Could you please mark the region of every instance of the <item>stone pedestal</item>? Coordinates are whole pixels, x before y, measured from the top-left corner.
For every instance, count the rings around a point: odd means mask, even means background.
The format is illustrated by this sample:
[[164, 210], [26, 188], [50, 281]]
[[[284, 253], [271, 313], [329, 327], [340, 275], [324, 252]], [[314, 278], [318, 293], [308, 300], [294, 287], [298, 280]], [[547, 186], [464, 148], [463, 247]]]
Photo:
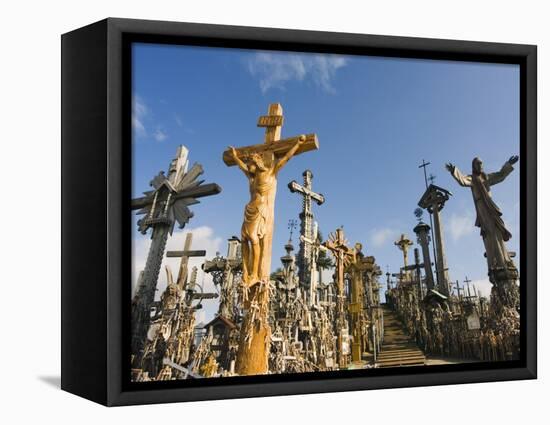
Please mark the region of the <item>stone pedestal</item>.
[[421, 208], [426, 209], [432, 215], [434, 220], [435, 244], [437, 256], [435, 260], [436, 262], [437, 287], [439, 292], [447, 297], [450, 295], [449, 285], [450, 281], [444, 247], [443, 226], [441, 220], [441, 216], [440, 211], [443, 209], [446, 202], [452, 194], [447, 190], [432, 184], [431, 184], [423, 195], [418, 204]]
[[421, 247], [422, 251], [423, 261], [426, 278], [426, 286], [428, 291], [434, 288], [434, 279], [429, 249], [430, 235], [429, 237], [430, 226], [422, 222], [419, 222], [417, 226], [413, 229], [417, 236], [417, 240]]

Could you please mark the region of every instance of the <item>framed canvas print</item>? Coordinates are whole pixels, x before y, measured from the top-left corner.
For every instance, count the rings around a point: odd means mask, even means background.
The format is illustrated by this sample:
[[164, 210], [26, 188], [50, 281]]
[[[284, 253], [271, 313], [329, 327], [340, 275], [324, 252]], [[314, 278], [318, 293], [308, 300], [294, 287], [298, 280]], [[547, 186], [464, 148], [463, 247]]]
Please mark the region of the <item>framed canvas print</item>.
[[119, 405], [536, 378], [536, 46], [117, 19], [107, 19], [62, 36], [62, 389], [107, 405]]

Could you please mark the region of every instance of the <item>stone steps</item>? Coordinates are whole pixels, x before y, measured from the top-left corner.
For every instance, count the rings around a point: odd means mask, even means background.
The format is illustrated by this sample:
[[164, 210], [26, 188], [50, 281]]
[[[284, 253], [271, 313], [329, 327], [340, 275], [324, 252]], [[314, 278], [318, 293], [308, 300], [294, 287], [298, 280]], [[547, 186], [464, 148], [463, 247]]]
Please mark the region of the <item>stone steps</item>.
[[419, 349], [411, 338], [407, 335], [398, 319], [393, 311], [384, 306], [383, 308], [384, 320], [384, 340], [376, 362], [378, 367], [384, 368], [389, 367], [399, 367], [418, 366], [426, 364], [426, 358], [423, 352]]

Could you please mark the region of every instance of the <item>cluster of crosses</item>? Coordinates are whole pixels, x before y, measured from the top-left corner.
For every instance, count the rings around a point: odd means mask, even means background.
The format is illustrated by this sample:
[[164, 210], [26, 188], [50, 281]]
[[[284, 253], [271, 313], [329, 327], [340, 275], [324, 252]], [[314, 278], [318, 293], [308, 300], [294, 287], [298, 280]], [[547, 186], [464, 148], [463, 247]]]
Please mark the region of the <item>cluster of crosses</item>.
[[[216, 183], [205, 184], [199, 177], [204, 171], [198, 163], [188, 168], [188, 150], [181, 145], [166, 174], [162, 171], [150, 182], [152, 189], [130, 203], [139, 215], [138, 228], [144, 234], [150, 233], [151, 241], [145, 267], [139, 275], [131, 309], [131, 360], [133, 381], [164, 380], [275, 373], [303, 372], [425, 364], [425, 353], [452, 357], [494, 360], [516, 358], [519, 317], [513, 316], [515, 297], [494, 295], [490, 301], [482, 297], [467, 277], [465, 289], [450, 279], [446, 258], [441, 211], [452, 195], [449, 191], [433, 184], [434, 178], [425, 176], [427, 163], [423, 161], [426, 189], [415, 212], [418, 222], [414, 228], [419, 248], [414, 248], [414, 263], [409, 264], [408, 251], [415, 243], [402, 234], [395, 244], [403, 255], [403, 265], [397, 273], [387, 273], [386, 303], [381, 305], [379, 277], [382, 273], [373, 256], [365, 255], [361, 243], [351, 245], [345, 238], [343, 227], [338, 228], [324, 241], [313, 213], [313, 204], [324, 205], [325, 197], [313, 190], [313, 172], [304, 170], [302, 183], [293, 180], [288, 185], [289, 192], [301, 196], [302, 207], [299, 217], [299, 250], [295, 256], [292, 235], [297, 223], [295, 219], [289, 222], [290, 235], [280, 267], [273, 273], [271, 267], [274, 205], [278, 171], [294, 156], [320, 148], [317, 135], [310, 134], [281, 139], [283, 120], [281, 104], [271, 104], [267, 114], [258, 119], [258, 126], [266, 129], [264, 143], [225, 150], [222, 161], [228, 166], [237, 165], [249, 180], [251, 200], [246, 206], [241, 235], [229, 237], [226, 256], [219, 254], [202, 262], [200, 273], [211, 277], [214, 287], [209, 293], [198, 281], [199, 267], [189, 268], [189, 258], [204, 258], [207, 252], [192, 248], [192, 234], [188, 233], [181, 251], [164, 251], [176, 224], [182, 230], [194, 215], [189, 207], [205, 197], [216, 195], [222, 191]], [[513, 263], [489, 269], [495, 288], [509, 287], [516, 277]], [[176, 280], [166, 265], [166, 290], [158, 292], [159, 276], [164, 257], [181, 259]], [[214, 318], [207, 323], [196, 324], [196, 314], [208, 300], [216, 300], [218, 308]], [[429, 212], [430, 226], [422, 221], [423, 210]], [[498, 279], [506, 280], [498, 286]]]
[[[516, 359], [519, 355], [519, 314], [504, 315], [502, 304], [510, 301], [508, 296], [504, 301], [494, 289], [489, 299], [485, 298], [468, 277], [464, 279], [462, 287], [458, 280], [452, 281], [449, 274], [446, 255], [441, 211], [452, 196], [451, 192], [434, 184], [434, 176], [427, 177], [426, 168], [430, 163], [423, 160], [420, 166], [424, 171], [426, 189], [419, 200], [415, 215], [418, 221], [413, 230], [419, 247], [414, 248], [414, 263], [409, 265], [408, 252], [415, 243], [404, 234], [393, 244], [401, 251], [403, 258], [403, 265], [397, 273], [387, 272], [386, 306], [391, 310], [388, 314], [395, 314], [415, 343], [424, 353], [434, 356], [449, 357], [460, 359], [487, 360], [491, 361]], [[517, 312], [517, 300], [514, 300], [507, 311]], [[422, 219], [424, 211], [428, 211], [430, 224], [424, 223]], [[494, 288], [498, 287], [499, 281], [494, 282]], [[515, 256], [514, 252], [509, 252], [510, 258]]]
[[[372, 363], [379, 348], [380, 328], [379, 269], [372, 257], [363, 256], [361, 244], [350, 247], [340, 227], [323, 242], [313, 215], [313, 204], [322, 205], [326, 199], [312, 188], [313, 173], [307, 169], [303, 174], [303, 183], [288, 182], [288, 190], [302, 197], [302, 210], [299, 215], [300, 231], [298, 256], [293, 255], [292, 235], [285, 247], [287, 254], [281, 258], [282, 268], [271, 275], [268, 284], [269, 296], [265, 303], [269, 340], [264, 352], [248, 352], [243, 334], [251, 313], [250, 294], [243, 282], [243, 242], [236, 236], [229, 239], [226, 257], [219, 254], [203, 262], [201, 271], [211, 275], [216, 291], [207, 293], [198, 282], [196, 268], [189, 272], [189, 257], [205, 257], [206, 251], [191, 249], [192, 233], [188, 233], [182, 251], [164, 251], [176, 223], [183, 228], [194, 215], [188, 207], [198, 202], [199, 198], [219, 194], [222, 188], [215, 184], [206, 184], [198, 177], [204, 172], [199, 164], [195, 164], [188, 170], [188, 150], [181, 145], [166, 175], [162, 172], [151, 181], [152, 190], [132, 201], [132, 208], [142, 216], [138, 223], [141, 233], [151, 233], [151, 242], [145, 268], [140, 274], [132, 304], [132, 372], [135, 381], [182, 379], [247, 373], [247, 364], [242, 359], [248, 356], [265, 357], [265, 368], [258, 373], [299, 372], [361, 367]], [[281, 140], [282, 110], [280, 104], [272, 104], [267, 115], [259, 118], [258, 126], [266, 128], [265, 143], [238, 149], [240, 155], [271, 153], [276, 161], [294, 148], [293, 155], [319, 148], [316, 134], [311, 134]], [[166, 268], [167, 288], [156, 298], [160, 269], [165, 256], [181, 258], [177, 279], [173, 279], [170, 267]], [[197, 325], [195, 317], [204, 300], [218, 299], [218, 312], [210, 322]], [[334, 275], [323, 284], [322, 269], [334, 269]], [[228, 152], [224, 152], [223, 161], [230, 166], [237, 164]], [[301, 141], [300, 148], [295, 147], [297, 140]]]

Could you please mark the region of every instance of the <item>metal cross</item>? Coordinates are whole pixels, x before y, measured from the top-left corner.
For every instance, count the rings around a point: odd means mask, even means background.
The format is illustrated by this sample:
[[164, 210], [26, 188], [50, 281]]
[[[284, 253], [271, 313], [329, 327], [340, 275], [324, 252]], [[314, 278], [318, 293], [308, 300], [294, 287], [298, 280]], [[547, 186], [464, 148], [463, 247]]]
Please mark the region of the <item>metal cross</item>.
[[422, 161], [422, 164], [417, 168], [423, 168], [424, 175], [425, 179], [426, 189], [428, 186], [428, 180], [426, 171], [426, 167], [432, 163], [428, 162], [425, 162], [424, 158]]
[[297, 220], [293, 219], [290, 219], [288, 222], [288, 228], [290, 231], [290, 235], [289, 240], [292, 240], [293, 231], [296, 229], [297, 225]]

